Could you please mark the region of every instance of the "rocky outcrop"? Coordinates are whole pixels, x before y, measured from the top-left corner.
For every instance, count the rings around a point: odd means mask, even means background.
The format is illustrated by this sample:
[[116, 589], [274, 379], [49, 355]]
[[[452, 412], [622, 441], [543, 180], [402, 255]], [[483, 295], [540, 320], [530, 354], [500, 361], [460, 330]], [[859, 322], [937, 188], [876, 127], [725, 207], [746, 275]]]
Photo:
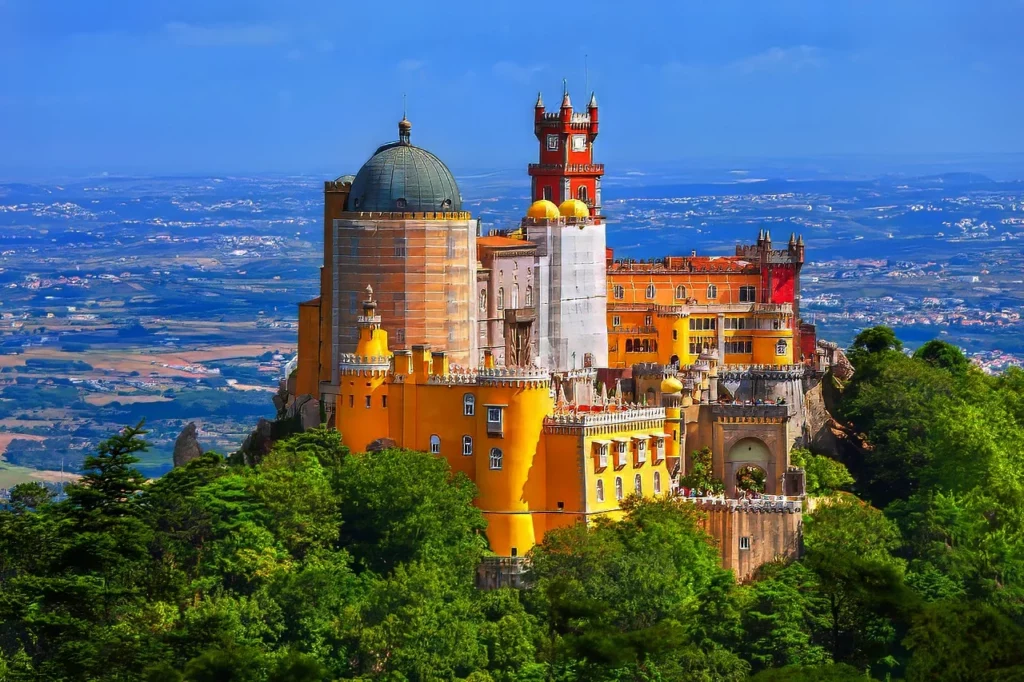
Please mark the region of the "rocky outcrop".
[[831, 369], [833, 375], [842, 382], [845, 382], [852, 378], [855, 369], [841, 349], [837, 349], [834, 354], [834, 360]]
[[366, 452], [380, 452], [397, 447], [397, 443], [395, 440], [388, 438], [380, 438], [371, 442], [366, 448]]
[[173, 466], [176, 468], [184, 466], [189, 462], [200, 457], [203, 453], [197, 437], [197, 428], [194, 422], [189, 422], [184, 428], [176, 439], [173, 454]]

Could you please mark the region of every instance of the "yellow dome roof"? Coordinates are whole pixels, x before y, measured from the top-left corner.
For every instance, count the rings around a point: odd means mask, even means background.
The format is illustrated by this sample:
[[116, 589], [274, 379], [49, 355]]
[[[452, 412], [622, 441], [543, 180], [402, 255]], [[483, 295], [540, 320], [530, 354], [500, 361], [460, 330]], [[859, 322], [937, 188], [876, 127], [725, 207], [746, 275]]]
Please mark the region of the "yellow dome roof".
[[527, 217], [534, 219], [542, 219], [555, 220], [560, 216], [558, 207], [552, 202], [548, 200], [542, 199], [532, 203], [527, 212]]
[[683, 388], [683, 384], [677, 378], [669, 376], [665, 378], [661, 384], [661, 392], [664, 394], [671, 394], [680, 393]]
[[586, 218], [590, 216], [590, 211], [586, 204], [578, 199], [568, 199], [559, 206], [558, 210], [563, 217]]

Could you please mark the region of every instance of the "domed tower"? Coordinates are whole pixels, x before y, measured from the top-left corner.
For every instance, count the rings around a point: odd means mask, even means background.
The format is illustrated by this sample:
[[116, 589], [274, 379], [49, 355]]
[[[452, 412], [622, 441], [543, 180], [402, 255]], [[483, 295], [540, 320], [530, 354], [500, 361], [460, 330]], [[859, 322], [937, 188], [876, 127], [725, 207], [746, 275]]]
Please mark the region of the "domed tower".
[[398, 125], [398, 140], [379, 147], [352, 178], [343, 209], [332, 221], [331, 248], [332, 331], [329, 336], [335, 358], [357, 343], [361, 292], [368, 283], [379, 292], [375, 310], [395, 349], [407, 349], [417, 344], [446, 349], [452, 362], [469, 366], [477, 359], [476, 306], [471, 305], [475, 283], [477, 222], [464, 210], [458, 184], [448, 167], [434, 154], [411, 143], [412, 125], [404, 116]]
[[377, 439], [388, 437], [389, 427], [387, 397], [392, 355], [388, 343], [388, 332], [381, 327], [381, 318], [377, 313], [377, 303], [373, 298], [373, 288], [368, 285], [365, 290], [366, 298], [362, 303], [362, 313], [358, 318], [356, 326], [358, 337], [355, 353], [340, 354], [338, 361], [339, 380], [338, 385], [338, 399], [335, 408], [335, 426], [342, 433], [345, 444], [354, 452], [363, 452], [368, 444]]

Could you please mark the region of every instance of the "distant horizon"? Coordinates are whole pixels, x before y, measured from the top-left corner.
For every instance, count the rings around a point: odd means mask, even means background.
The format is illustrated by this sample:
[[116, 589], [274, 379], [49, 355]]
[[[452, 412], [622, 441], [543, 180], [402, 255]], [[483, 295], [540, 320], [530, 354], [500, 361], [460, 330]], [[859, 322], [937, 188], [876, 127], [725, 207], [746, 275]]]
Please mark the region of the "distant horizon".
[[73, 0], [1, 0], [0, 5], [0, 66], [6, 78], [0, 95], [1, 177], [109, 172], [154, 175], [177, 173], [351, 172], [370, 156], [376, 144], [393, 139], [404, 109], [413, 123], [412, 142], [435, 152], [452, 168], [519, 167], [537, 156], [532, 121], [538, 90], [549, 110], [559, 106], [564, 82], [577, 108], [595, 91], [602, 117], [596, 156], [618, 168], [705, 159], [758, 159], [890, 154], [900, 157], [1000, 154], [1004, 149], [1024, 151], [1024, 90], [1014, 86], [1024, 69], [1024, 3], [918, 0], [896, 3], [794, 0], [622, 4], [595, 0], [572, 18], [550, 22], [524, 3], [449, 0], [442, 5], [401, 0], [383, 5], [340, 5], [299, 1], [286, 4], [257, 0], [80, 3]]

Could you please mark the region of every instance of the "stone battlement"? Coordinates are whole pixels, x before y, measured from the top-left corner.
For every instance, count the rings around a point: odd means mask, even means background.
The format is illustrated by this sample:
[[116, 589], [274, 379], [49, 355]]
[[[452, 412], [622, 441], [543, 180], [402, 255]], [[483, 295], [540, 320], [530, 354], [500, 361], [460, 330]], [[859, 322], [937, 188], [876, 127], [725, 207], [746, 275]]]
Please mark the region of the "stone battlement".
[[545, 427], [561, 427], [584, 428], [597, 426], [626, 425], [642, 421], [665, 420], [665, 409], [658, 407], [644, 407], [637, 405], [628, 405], [612, 411], [593, 412], [579, 411], [574, 406], [570, 406], [556, 410], [554, 414], [546, 417], [544, 423]]
[[804, 501], [801, 497], [796, 499], [780, 496], [768, 496], [756, 499], [728, 499], [721, 497], [698, 497], [694, 498], [681, 496], [677, 499], [692, 503], [698, 508], [704, 510], [726, 510], [730, 512], [753, 513], [802, 513]]

